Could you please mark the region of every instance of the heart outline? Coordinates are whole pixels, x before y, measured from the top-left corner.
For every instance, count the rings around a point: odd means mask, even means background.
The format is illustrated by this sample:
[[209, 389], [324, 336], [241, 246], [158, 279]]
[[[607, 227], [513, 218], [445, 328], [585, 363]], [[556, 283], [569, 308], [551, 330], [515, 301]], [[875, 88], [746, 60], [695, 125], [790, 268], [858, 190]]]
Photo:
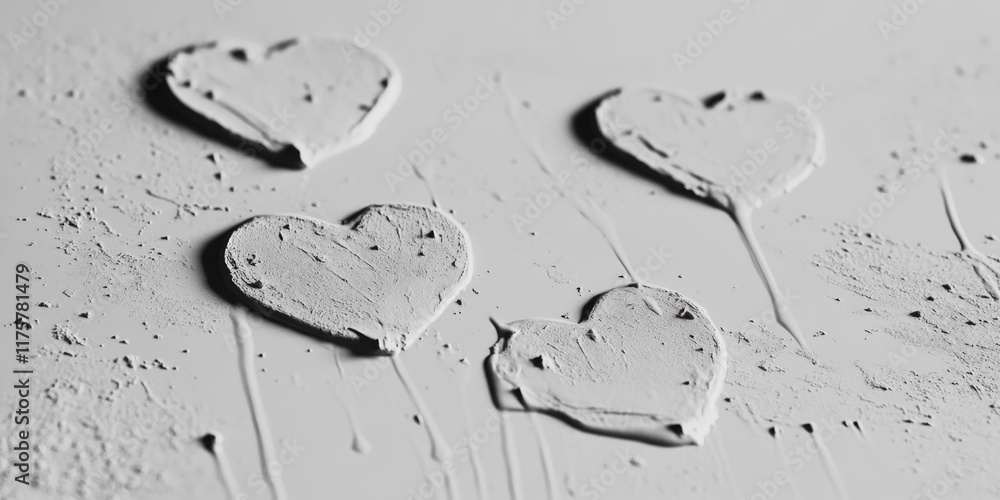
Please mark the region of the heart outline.
[[[209, 124], [213, 133], [241, 141], [240, 152], [249, 153], [242, 145], [248, 143], [256, 146], [274, 163], [300, 168], [308, 168], [362, 144], [373, 136], [378, 126], [393, 107], [399, 96], [402, 83], [400, 72], [395, 63], [380, 50], [371, 46], [362, 48], [350, 41], [329, 37], [301, 37], [282, 40], [267, 46], [235, 39], [213, 41], [191, 45], [175, 51], [167, 57], [164, 63], [167, 85], [175, 101], [200, 120]], [[340, 141], [326, 147], [315, 150], [296, 143], [269, 139], [258, 129], [258, 137], [250, 137], [221, 123], [212, 113], [227, 114], [216, 105], [211, 113], [207, 111], [214, 106], [204, 104], [213, 99], [196, 99], [193, 92], [188, 90], [189, 80], [178, 77], [174, 68], [184, 57], [188, 57], [200, 51], [208, 51], [253, 53], [259, 58], [263, 54], [263, 60], [254, 60], [254, 64], [265, 64], [273, 58], [272, 52], [280, 52], [297, 45], [325, 42], [341, 44], [341, 50], [352, 50], [372, 58], [387, 69], [386, 84], [381, 93], [377, 95], [370, 108]], [[229, 119], [243, 120], [249, 129], [254, 126], [234, 110], [228, 110]]]
[[635, 127], [626, 123], [622, 131], [608, 125], [620, 121], [609, 118], [613, 105], [619, 100], [637, 95], [646, 94], [661, 98], [666, 96], [686, 106], [691, 110], [706, 113], [719, 113], [723, 110], [733, 110], [734, 101], [755, 102], [779, 101], [793, 106], [794, 100], [781, 97], [766, 96], [760, 91], [745, 93], [732, 90], [725, 90], [710, 94], [698, 101], [674, 92], [647, 87], [621, 87], [601, 96], [593, 110], [599, 132], [614, 148], [653, 172], [674, 182], [689, 193], [729, 211], [733, 210], [735, 205], [734, 198], [741, 198], [755, 208], [760, 208], [765, 201], [772, 201], [782, 194], [790, 192], [826, 162], [825, 131], [814, 113], [805, 121], [812, 135], [813, 147], [793, 168], [779, 167], [784, 170], [797, 170], [798, 174], [787, 180], [780, 190], [771, 190], [765, 193], [767, 198], [730, 186], [726, 183], [703, 177], [681, 165], [664, 161], [669, 159], [669, 154], [649, 144], [657, 138], [646, 139], [641, 148], [624, 147], [620, 139], [633, 135]]
[[[346, 218], [338, 224], [311, 217], [293, 214], [279, 215], [259, 215], [244, 221], [229, 234], [222, 249], [223, 266], [227, 274], [227, 282], [239, 298], [261, 312], [301, 331], [345, 346], [363, 354], [394, 355], [413, 344], [459, 295], [471, 281], [473, 269], [473, 257], [469, 235], [461, 224], [448, 214], [436, 208], [415, 204], [394, 204], [369, 205]], [[258, 223], [269, 223], [273, 220], [291, 218], [297, 221], [326, 229], [331, 227], [334, 233], [349, 234], [357, 232], [357, 228], [367, 222], [369, 217], [381, 215], [385, 210], [419, 210], [426, 214], [432, 214], [450, 226], [458, 240], [458, 245], [463, 251], [459, 258], [464, 258], [460, 276], [439, 295], [436, 305], [430, 314], [412, 321], [411, 328], [405, 332], [389, 332], [396, 337], [389, 336], [383, 332], [380, 338], [348, 326], [336, 330], [332, 330], [275, 308], [268, 304], [262, 292], [255, 292], [245, 273], [237, 263], [246, 256], [234, 252], [233, 248], [246, 230], [257, 229], [251, 225]], [[435, 238], [442, 238], [439, 227]]]
[[[702, 307], [677, 292], [660, 287], [632, 284], [627, 286], [610, 289], [594, 297], [585, 309], [580, 322], [575, 323], [563, 320], [519, 320], [508, 325], [492, 320], [497, 330], [498, 338], [484, 364], [494, 404], [499, 409], [506, 411], [533, 411], [547, 414], [589, 433], [637, 441], [660, 446], [701, 445], [718, 416], [717, 402], [723, 389], [728, 365], [728, 353], [721, 332]], [[557, 409], [544, 406], [536, 392], [514, 383], [502, 376], [505, 367], [500, 366], [501, 356], [521, 331], [521, 325], [532, 324], [541, 325], [543, 330], [548, 326], [571, 330], [585, 328], [603, 313], [602, 307], [615, 298], [615, 294], [627, 289], [641, 294], [644, 289], [674, 296], [682, 307], [703, 318], [711, 328], [713, 340], [718, 350], [717, 373], [713, 375], [706, 391], [705, 403], [701, 414], [680, 422], [659, 423], [660, 427], [618, 429], [596, 426]]]

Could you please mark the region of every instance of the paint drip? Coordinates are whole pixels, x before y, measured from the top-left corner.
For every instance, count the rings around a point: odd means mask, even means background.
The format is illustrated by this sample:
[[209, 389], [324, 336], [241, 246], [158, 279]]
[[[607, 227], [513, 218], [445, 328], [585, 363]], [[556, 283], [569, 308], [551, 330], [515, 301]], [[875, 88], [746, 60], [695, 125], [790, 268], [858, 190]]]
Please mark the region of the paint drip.
[[713, 436], [713, 442], [709, 445], [714, 453], [716, 463], [720, 473], [725, 482], [730, 488], [734, 498], [739, 498], [741, 495], [736, 483], [728, 453], [723, 442], [721, 432], [717, 431]]
[[[489, 500], [489, 492], [487, 480], [487, 474], [478, 450], [478, 446], [468, 446], [468, 450], [473, 477], [477, 491], [477, 498], [480, 500]], [[465, 421], [466, 433], [469, 436], [473, 431], [472, 418], [467, 403], [465, 402], [464, 391], [463, 392], [463, 412]]]
[[819, 121], [812, 116], [796, 129], [788, 125], [784, 117], [795, 113], [798, 107], [793, 102], [767, 97], [761, 91], [738, 97], [722, 91], [697, 102], [663, 91], [647, 89], [616, 90], [601, 101], [596, 110], [596, 120], [601, 133], [618, 149], [693, 195], [727, 211], [738, 227], [756, 267], [768, 290], [777, 320], [807, 353], [809, 352], [804, 336], [778, 287], [754, 234], [751, 219], [752, 211], [790, 191], [825, 161], [824, 137]]
[[512, 427], [510, 420], [507, 415], [501, 413], [500, 423], [500, 427], [503, 444], [503, 449], [505, 464], [507, 470], [508, 484], [511, 500], [517, 500], [523, 499], [522, 492], [520, 466], [519, 456], [517, 450]]
[[311, 167], [368, 139], [396, 100], [401, 85], [398, 73], [389, 61], [368, 48], [362, 49], [347, 41], [328, 38], [297, 38], [283, 41], [267, 47], [236, 41], [217, 41], [182, 49], [169, 57], [167, 83], [172, 93], [182, 104], [226, 132], [260, 147], [292, 167]]
[[[612, 219], [601, 207], [594, 198], [588, 195], [584, 196], [572, 191], [565, 191], [578, 213], [599, 232], [608, 244], [631, 281], [641, 286], [643, 284], [629, 261], [618, 236], [616, 227]], [[535, 161], [543, 172], [557, 185], [561, 183], [560, 175], [554, 170], [540, 147], [530, 134], [525, 133], [525, 128], [515, 110], [514, 98], [505, 85], [501, 87], [506, 97], [508, 115], [521, 138], [528, 146]]]
[[826, 445], [824, 441], [812, 424], [808, 423], [802, 426], [805, 431], [810, 434], [829, 478], [840, 500], [847, 500], [848, 498], [844, 484], [832, 455]]
[[552, 458], [550, 449], [541, 424], [535, 413], [529, 413], [530, 420], [536, 436], [538, 443], [539, 456], [541, 461], [549, 500], [556, 500], [559, 498], [555, 467]]
[[431, 444], [431, 455], [434, 460], [438, 462], [443, 462], [451, 459], [451, 449], [440, 430], [435, 421], [432, 414], [424, 401], [402, 361], [397, 355], [392, 357], [393, 366], [400, 380], [417, 410], [422, 417], [422, 422], [427, 431]]
[[343, 409], [350, 425], [352, 434], [352, 450], [357, 453], [362, 454], [367, 454], [371, 452], [372, 446], [367, 438], [361, 430], [356, 416], [352, 407], [347, 404], [341, 397], [335, 395], [335, 397]]
[[[610, 290], [597, 298], [585, 321], [575, 324], [563, 321], [525, 320], [498, 326], [498, 340], [486, 362], [495, 404], [501, 409], [545, 412], [561, 418], [583, 430], [660, 445], [702, 444], [718, 415], [716, 402], [722, 390], [727, 364], [726, 350], [718, 330], [701, 307], [675, 292], [656, 287], [627, 286]], [[687, 309], [692, 319], [674, 314], [658, 314], [645, 304], [650, 296], [664, 311], [677, 312]]]
[[[406, 434], [411, 449], [416, 456], [422, 469], [425, 481], [428, 481], [432, 474], [439, 471], [445, 474], [445, 479], [447, 488], [433, 487], [432, 490], [435, 498], [439, 499], [451, 497], [451, 486], [452, 484], [449, 475], [442, 468], [441, 464], [434, 462], [429, 455], [423, 452], [423, 448], [417, 437], [415, 432], [409, 432], [410, 428], [408, 425]], [[383, 392], [387, 402], [394, 414], [400, 415], [405, 413], [399, 406], [396, 399]]]
[[227, 495], [230, 500], [235, 500], [239, 497], [237, 484], [233, 470], [226, 454], [221, 444], [221, 436], [215, 433], [208, 433], [200, 438], [200, 441], [207, 451], [215, 458], [216, 464], [220, 478], [225, 488]]
[[960, 244], [962, 255], [971, 262], [974, 270], [993, 300], [1000, 300], [1000, 287], [998, 283], [1000, 279], [1000, 262], [987, 256], [975, 247], [967, 236], [961, 223], [945, 171], [941, 169], [940, 174], [941, 190], [947, 216], [954, 233]]
[[[356, 416], [352, 405], [338, 394], [338, 390], [334, 390], [334, 396], [343, 409], [350, 425], [352, 434], [352, 450], [360, 454], [367, 454], [373, 449], [369, 441], [362, 431]], [[332, 347], [335, 363], [340, 378], [341, 388], [347, 379], [340, 353], [337, 347]]]
[[280, 463], [274, 448], [274, 441], [268, 421], [254, 371], [254, 348], [252, 331], [248, 323], [245, 311], [238, 307], [233, 309], [232, 318], [236, 340], [240, 353], [240, 364], [244, 390], [250, 409], [258, 444], [258, 451], [263, 478], [271, 492], [273, 500], [287, 500], [287, 495], [280, 475], [273, 474], [269, 464]]
[[788, 470], [790, 466], [789, 461], [785, 458], [788, 456], [785, 451], [783, 431], [778, 426], [774, 426], [769, 429], [769, 433], [774, 440], [780, 469], [785, 471], [788, 478], [788, 483], [792, 493], [793, 500], [799, 500], [801, 497], [793, 474], [789, 474]]

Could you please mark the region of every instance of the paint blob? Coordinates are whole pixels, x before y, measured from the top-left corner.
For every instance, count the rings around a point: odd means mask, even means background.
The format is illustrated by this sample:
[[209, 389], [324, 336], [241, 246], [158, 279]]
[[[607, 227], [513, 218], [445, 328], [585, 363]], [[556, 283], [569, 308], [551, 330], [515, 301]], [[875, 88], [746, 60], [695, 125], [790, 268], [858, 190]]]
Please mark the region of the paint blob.
[[389, 61], [368, 49], [360, 49], [348, 41], [326, 38], [288, 39], [268, 47], [233, 41], [213, 42], [181, 50], [171, 56], [167, 64], [169, 89], [183, 105], [232, 134], [264, 149], [292, 167], [311, 167], [366, 140], [373, 134], [377, 125], [392, 106], [399, 92], [400, 78]]
[[[502, 409], [545, 412], [562, 418], [587, 431], [662, 445], [702, 444], [717, 416], [716, 402], [722, 390], [727, 362], [726, 350], [718, 330], [702, 308], [675, 292], [652, 286], [627, 286], [613, 289], [599, 296], [583, 323], [548, 320], [523, 320], [498, 327], [499, 338], [487, 363], [495, 403]], [[651, 299], [665, 314], [659, 314], [646, 305]], [[691, 311], [693, 319], [680, 318], [677, 313], [683, 310]]]
[[242, 297], [253, 306], [302, 330], [368, 353], [395, 354], [414, 342], [471, 281], [472, 258], [467, 234], [455, 220], [437, 209], [413, 205], [394, 204], [369, 206], [342, 224], [332, 224], [312, 218], [288, 215], [256, 216], [238, 227], [229, 238], [224, 253], [224, 260], [233, 285]]

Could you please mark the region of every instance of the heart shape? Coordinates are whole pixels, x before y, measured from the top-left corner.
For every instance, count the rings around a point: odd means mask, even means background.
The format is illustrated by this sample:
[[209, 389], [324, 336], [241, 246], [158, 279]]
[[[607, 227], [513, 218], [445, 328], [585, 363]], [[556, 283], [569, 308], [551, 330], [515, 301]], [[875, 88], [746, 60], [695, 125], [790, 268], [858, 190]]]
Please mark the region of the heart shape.
[[658, 173], [674, 180], [687, 190], [724, 208], [731, 208], [734, 198], [739, 198], [756, 207], [793, 189], [826, 159], [822, 129], [811, 108], [755, 92], [745, 95], [728, 92], [716, 93], [700, 101], [693, 101], [665, 91], [650, 89], [617, 90], [603, 99], [596, 109], [597, 124], [602, 134], [616, 147]]
[[339, 225], [301, 216], [283, 215], [257, 216], [240, 225], [229, 237], [224, 250], [224, 259], [233, 287], [253, 306], [273, 314], [297, 328], [344, 344], [361, 351], [393, 355], [413, 343], [471, 281], [472, 262], [468, 235], [454, 219], [437, 209], [413, 205], [371, 205]]
[[198, 114], [236, 136], [259, 146], [276, 157], [290, 160], [293, 166], [312, 166], [327, 158], [361, 143], [373, 134], [378, 123], [392, 106], [399, 92], [399, 74], [386, 59], [343, 40], [327, 38], [287, 40], [268, 47], [233, 41], [214, 42], [181, 50], [171, 56], [167, 63], [169, 89], [180, 102]]
[[702, 444], [717, 416], [716, 402], [722, 390], [727, 362], [726, 350], [718, 330], [702, 308], [676, 292], [656, 287], [632, 285], [613, 289], [597, 297], [585, 320], [577, 324], [550, 320], [523, 320], [497, 327], [500, 335], [487, 362], [495, 404], [501, 409], [544, 412], [559, 417], [584, 430], [660, 445]]

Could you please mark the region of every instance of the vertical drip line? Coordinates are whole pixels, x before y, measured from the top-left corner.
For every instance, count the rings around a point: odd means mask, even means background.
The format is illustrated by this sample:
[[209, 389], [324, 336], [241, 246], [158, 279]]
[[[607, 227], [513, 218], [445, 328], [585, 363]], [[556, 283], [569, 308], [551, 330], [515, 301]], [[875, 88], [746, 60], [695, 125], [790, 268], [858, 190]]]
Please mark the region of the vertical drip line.
[[953, 231], [960, 244], [961, 251], [966, 252], [975, 249], [964, 230], [955, 207], [953, 196], [950, 188], [950, 184], [946, 173], [943, 169], [939, 169], [939, 175], [942, 195], [945, 206], [947, 216]]
[[[413, 432], [406, 432], [407, 437], [414, 454], [417, 456], [422, 468], [423, 474], [422, 478], [424, 482], [428, 482], [431, 474], [435, 471], [435, 462], [430, 459], [423, 451], [421, 445]], [[386, 397], [387, 402], [392, 407], [394, 414], [405, 414], [399, 407], [394, 399], [390, 397]], [[446, 490], [443, 492], [441, 488], [434, 486], [433, 490], [435, 498], [440, 499], [445, 498], [445, 494], [450, 493]], [[427, 497], [419, 492], [414, 493], [411, 489], [410, 494], [412, 498], [418, 495], [422, 497]]]
[[721, 472], [736, 498], [741, 496], [736, 484], [727, 453], [722, 441], [721, 432], [718, 429], [712, 434], [711, 445], [714, 450]]
[[[643, 286], [631, 265], [625, 253], [612, 220], [597, 204], [594, 199], [589, 196], [585, 198], [574, 192], [565, 191], [577, 212], [594, 227], [598, 230], [609, 245], [626, 272], [631, 282], [636, 283], [639, 288]], [[558, 176], [552, 168], [538, 145], [524, 133], [523, 127], [514, 110], [515, 104], [512, 96], [505, 86], [501, 86], [506, 97], [508, 114], [522, 141], [526, 143], [533, 158], [542, 171], [554, 182], [559, 183]]]
[[335, 394], [335, 398], [339, 402], [345, 413], [352, 431], [352, 450], [360, 454], [366, 454], [370, 452], [372, 448], [370, 443], [361, 430], [353, 410], [343, 399]]
[[237, 500], [239, 497], [236, 479], [232, 468], [221, 444], [221, 437], [214, 433], [210, 433], [203, 436], [200, 441], [203, 445], [212, 455], [216, 463], [217, 471], [225, 488], [228, 500]]
[[425, 186], [427, 190], [431, 200], [432, 205], [440, 210], [441, 208], [438, 201], [433, 185], [428, 177], [424, 176], [423, 174], [417, 166], [411, 164], [415, 174], [422, 182]]
[[645, 286], [634, 270], [629, 261], [618, 236], [616, 228], [612, 220], [608, 214], [602, 210], [592, 198], [586, 198], [589, 203], [589, 208], [579, 196], [574, 193], [572, 196], [574, 205], [579, 213], [598, 230], [609, 245], [626, 272], [631, 282], [640, 287]]
[[858, 420], [853, 421], [853, 426], [857, 431], [861, 437], [864, 442], [869, 445], [873, 445], [871, 440]]
[[803, 428], [811, 435], [826, 470], [828, 476], [840, 500], [848, 500], [848, 496], [844, 485], [833, 457], [822, 438], [815, 431], [813, 424], [803, 424]]
[[[478, 500], [489, 500], [487, 481], [487, 476], [478, 451], [478, 445], [473, 446], [468, 447], [473, 477], [477, 490]], [[473, 423], [466, 396], [467, 392], [468, 381], [472, 377], [466, 377], [460, 392], [462, 401], [463, 411], [467, 433], [473, 433]]]
[[557, 488], [555, 468], [554, 467], [550, 449], [544, 435], [541, 424], [535, 412], [530, 412], [529, 417], [538, 440], [539, 452], [545, 477], [549, 500], [557, 500], [559, 496]]
[[801, 499], [798, 489], [791, 472], [788, 469], [788, 464], [785, 458], [786, 454], [784, 449], [783, 438], [779, 427], [775, 426], [769, 430], [770, 435], [774, 438], [778, 455], [779, 462], [782, 470], [784, 470], [788, 479], [788, 483], [792, 491], [793, 499], [797, 500]]
[[521, 482], [519, 466], [516, 447], [513, 438], [513, 430], [509, 421], [509, 413], [501, 410], [501, 432], [506, 466], [508, 474], [508, 484], [512, 500], [521, 500]]
[[400, 357], [397, 355], [391, 357], [392, 363], [399, 378], [417, 410], [421, 416], [431, 442], [431, 454], [435, 461], [442, 462], [451, 458], [451, 451], [450, 446], [446, 443], [435, 422], [432, 415], [427, 407], [404, 366]]
[[961, 247], [961, 252], [968, 258], [973, 260], [973, 267], [982, 282], [993, 300], [1000, 300], [1000, 287], [997, 282], [1000, 278], [1000, 271], [990, 262], [989, 258], [976, 248], [968, 237], [961, 223], [954, 201], [953, 196], [945, 170], [941, 169], [939, 173], [942, 195], [947, 215], [952, 229]]
[[346, 385], [347, 378], [342, 363], [338, 348], [334, 347], [334, 357], [340, 378], [339, 383], [339, 388], [334, 388], [334, 397], [342, 407], [348, 420], [352, 433], [352, 450], [361, 454], [366, 454], [370, 452], [372, 448], [371, 444], [363, 433], [357, 419], [353, 408], [339, 393]]
[[808, 356], [812, 357], [812, 351], [808, 346], [799, 326], [791, 311], [787, 300], [781, 292], [756, 238], [752, 225], [752, 208], [743, 201], [734, 201], [734, 206], [730, 213], [738, 229], [754, 263], [756, 270], [764, 282], [769, 294], [777, 322], [788, 331]]
[[234, 326], [237, 343], [240, 353], [240, 360], [244, 390], [249, 404], [258, 443], [258, 449], [263, 478], [271, 491], [273, 500], [287, 500], [287, 494], [279, 476], [272, 475], [269, 464], [277, 462], [277, 456], [274, 449], [274, 443], [267, 418], [254, 371], [252, 331], [248, 324], [245, 311], [238, 307], [233, 309], [231, 316]]
[[339, 349], [334, 345], [333, 350], [334, 358], [337, 369], [342, 381], [346, 381], [346, 375], [345, 370], [343, 366], [341, 357]]

